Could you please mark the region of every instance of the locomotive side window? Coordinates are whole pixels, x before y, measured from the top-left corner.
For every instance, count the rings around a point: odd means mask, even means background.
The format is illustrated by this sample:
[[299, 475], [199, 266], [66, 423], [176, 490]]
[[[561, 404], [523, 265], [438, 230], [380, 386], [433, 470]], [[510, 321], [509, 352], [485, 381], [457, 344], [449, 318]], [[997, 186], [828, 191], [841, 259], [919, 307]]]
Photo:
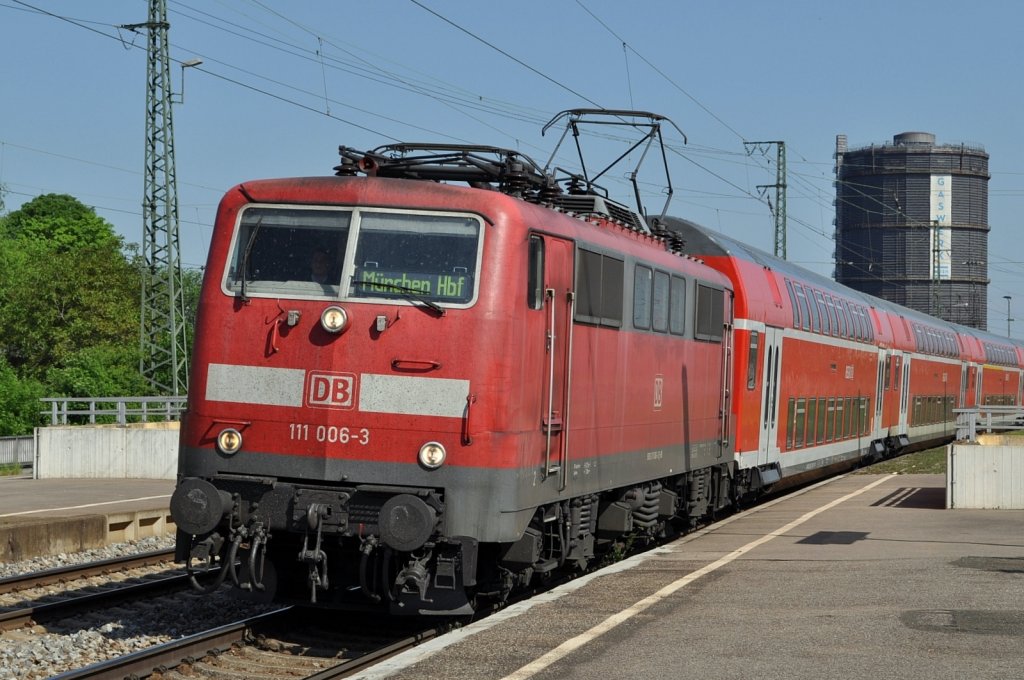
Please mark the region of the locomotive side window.
[[685, 333], [686, 285], [685, 279], [675, 276], [671, 276], [671, 286], [670, 333], [677, 335], [682, 335]]
[[651, 306], [653, 275], [652, 269], [644, 266], [636, 265], [634, 273], [633, 327], [640, 329], [649, 329], [651, 326], [652, 310]]
[[530, 309], [539, 310], [543, 308], [545, 296], [544, 274], [545, 268], [545, 249], [543, 239], [537, 235], [531, 235], [529, 239], [528, 268], [528, 279], [527, 302]]
[[655, 271], [652, 304], [653, 317], [652, 326], [655, 331], [664, 332], [668, 331], [669, 324], [670, 278], [666, 272]]
[[723, 314], [724, 294], [722, 290], [697, 283], [696, 292], [695, 331], [695, 339], [721, 342], [723, 335]]
[[578, 252], [576, 289], [577, 293], [575, 319], [577, 321], [612, 327], [621, 327], [623, 311], [624, 260], [580, 248]]

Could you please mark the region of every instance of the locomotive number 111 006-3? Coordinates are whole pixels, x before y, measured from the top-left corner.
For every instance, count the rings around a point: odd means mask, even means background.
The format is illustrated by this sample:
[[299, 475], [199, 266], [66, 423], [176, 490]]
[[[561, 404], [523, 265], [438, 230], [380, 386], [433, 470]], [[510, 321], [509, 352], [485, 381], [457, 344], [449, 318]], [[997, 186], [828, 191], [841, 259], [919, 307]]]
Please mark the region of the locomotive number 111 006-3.
[[341, 426], [312, 425], [304, 423], [290, 423], [289, 428], [289, 439], [297, 441], [314, 441], [322, 443], [331, 443], [368, 445], [370, 441], [370, 430], [366, 428], [357, 429]]

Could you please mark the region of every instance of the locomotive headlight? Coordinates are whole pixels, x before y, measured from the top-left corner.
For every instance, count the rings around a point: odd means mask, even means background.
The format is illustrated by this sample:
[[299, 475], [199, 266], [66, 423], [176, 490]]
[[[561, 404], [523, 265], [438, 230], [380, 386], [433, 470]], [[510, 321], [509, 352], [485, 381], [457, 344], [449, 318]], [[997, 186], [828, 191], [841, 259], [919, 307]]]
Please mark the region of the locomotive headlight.
[[420, 464], [426, 468], [431, 470], [439, 468], [444, 462], [446, 458], [446, 451], [443, 445], [435, 441], [431, 441], [422, 445], [419, 451], [418, 458]]
[[348, 314], [344, 309], [336, 305], [332, 305], [324, 309], [321, 314], [320, 321], [323, 328], [328, 332], [334, 334], [339, 333], [344, 330], [348, 323]]
[[232, 455], [238, 452], [242, 444], [242, 436], [240, 432], [233, 428], [226, 428], [219, 433], [217, 437], [216, 444], [219, 451], [226, 455]]

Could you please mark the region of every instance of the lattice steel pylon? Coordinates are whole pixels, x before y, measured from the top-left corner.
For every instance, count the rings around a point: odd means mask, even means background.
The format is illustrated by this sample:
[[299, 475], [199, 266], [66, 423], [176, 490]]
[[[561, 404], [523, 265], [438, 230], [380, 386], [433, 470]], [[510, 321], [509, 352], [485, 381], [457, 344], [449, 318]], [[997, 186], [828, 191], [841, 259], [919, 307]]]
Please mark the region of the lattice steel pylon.
[[148, 22], [122, 26], [131, 30], [148, 29], [145, 170], [142, 249], [145, 269], [142, 278], [140, 337], [140, 371], [156, 390], [176, 395], [188, 392], [188, 351], [189, 335], [186, 322], [180, 260], [178, 203], [176, 185], [169, 46], [166, 0], [148, 0]]
[[776, 145], [776, 183], [772, 185], [756, 185], [764, 196], [764, 191], [770, 188], [775, 188], [775, 205], [772, 206], [769, 199], [769, 207], [772, 211], [774, 218], [774, 255], [783, 259], [787, 259], [787, 177], [785, 141], [765, 141], [761, 142], [744, 142], [748, 155], [755, 149], [759, 150], [764, 154], [771, 145]]

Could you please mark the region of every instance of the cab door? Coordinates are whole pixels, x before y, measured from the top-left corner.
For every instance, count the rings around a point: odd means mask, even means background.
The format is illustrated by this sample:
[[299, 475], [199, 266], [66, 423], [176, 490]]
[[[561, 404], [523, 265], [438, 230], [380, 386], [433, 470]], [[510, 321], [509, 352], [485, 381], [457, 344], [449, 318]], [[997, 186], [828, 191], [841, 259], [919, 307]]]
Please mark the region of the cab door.
[[573, 319], [575, 302], [574, 281], [575, 246], [573, 241], [545, 234], [530, 235], [531, 275], [537, 279], [531, 286], [532, 294], [540, 299], [530, 301], [542, 309], [545, 317], [543, 343], [545, 359], [542, 385], [540, 427], [544, 442], [544, 481], [557, 480], [558, 490], [564, 490], [567, 484], [571, 374]]

